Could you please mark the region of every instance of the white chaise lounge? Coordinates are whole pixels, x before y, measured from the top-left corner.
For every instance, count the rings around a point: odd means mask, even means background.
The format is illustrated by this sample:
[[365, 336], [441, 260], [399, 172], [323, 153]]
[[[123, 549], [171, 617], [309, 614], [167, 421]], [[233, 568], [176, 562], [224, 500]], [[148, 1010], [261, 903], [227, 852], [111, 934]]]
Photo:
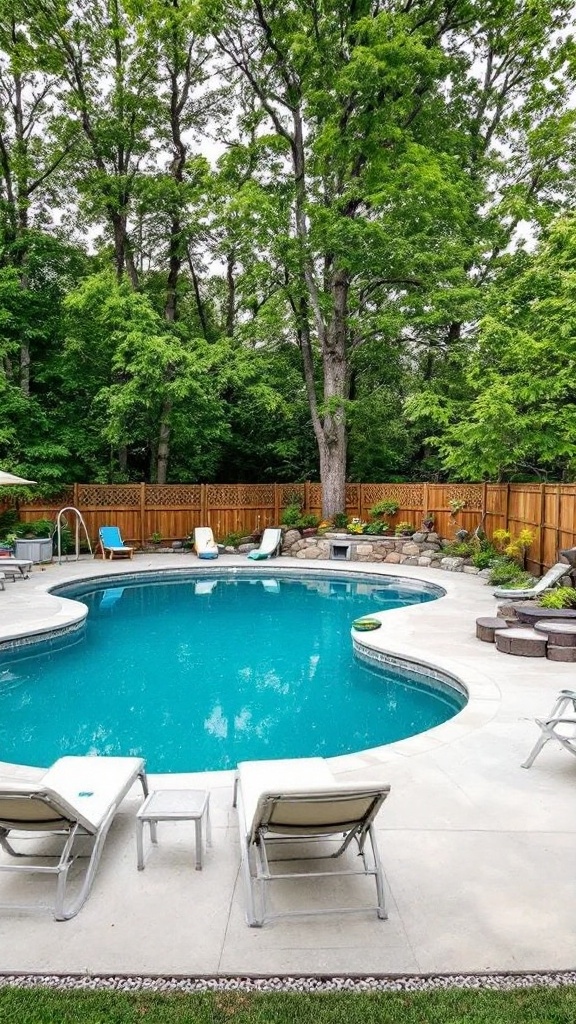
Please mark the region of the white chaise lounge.
[[538, 596], [560, 581], [563, 576], [569, 576], [572, 570], [570, 566], [565, 563], [557, 563], [549, 569], [547, 573], [536, 582], [533, 587], [521, 589], [507, 588], [499, 588], [494, 591], [494, 596], [501, 599], [503, 598], [512, 600], [527, 599]]
[[210, 527], [198, 527], [194, 529], [194, 548], [199, 559], [214, 559], [218, 558], [218, 547], [214, 539], [213, 532]]
[[[56, 897], [52, 908], [55, 920], [68, 920], [76, 915], [88, 897], [108, 831], [121, 802], [136, 781], [140, 781], [145, 796], [148, 792], [144, 760], [137, 757], [80, 757], [69, 756], [58, 759], [37, 784], [21, 780], [0, 781], [0, 847], [10, 857], [10, 861], [0, 860], [0, 871], [55, 874], [57, 878]], [[77, 857], [76, 846], [84, 838], [92, 844], [79, 892], [67, 899], [68, 872]], [[37, 842], [35, 852], [20, 853], [12, 844], [20, 839], [43, 839], [52, 835], [61, 836], [64, 841], [61, 853], [47, 855]], [[25, 857], [37, 861], [57, 858], [57, 864], [13, 863]]]
[[[241, 851], [241, 871], [245, 887], [247, 923], [254, 928], [275, 917], [375, 909], [379, 918], [386, 918], [383, 875], [373, 821], [390, 790], [389, 785], [378, 782], [337, 782], [323, 758], [272, 760], [239, 763], [235, 779], [234, 804], [238, 809]], [[266, 896], [269, 883], [281, 881], [297, 881], [303, 878], [331, 879], [338, 885], [338, 876], [367, 875], [375, 878], [376, 902], [368, 906], [351, 901], [348, 906], [319, 909], [307, 906], [302, 910], [289, 910], [281, 913], [269, 911]], [[321, 871], [315, 868], [319, 860], [331, 860], [343, 856], [341, 869]], [[297, 871], [272, 871], [272, 863], [302, 861]], [[357, 857], [350, 864], [348, 847], [354, 841], [357, 847]], [[281, 848], [287, 849], [287, 855], [271, 858], [270, 853]]]

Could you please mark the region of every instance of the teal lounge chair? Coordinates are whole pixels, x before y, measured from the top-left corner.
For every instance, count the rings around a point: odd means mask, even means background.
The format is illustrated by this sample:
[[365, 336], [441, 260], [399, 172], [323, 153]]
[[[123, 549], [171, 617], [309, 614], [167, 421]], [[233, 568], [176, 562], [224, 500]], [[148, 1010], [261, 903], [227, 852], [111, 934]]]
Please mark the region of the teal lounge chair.
[[133, 558], [134, 548], [125, 545], [122, 539], [118, 526], [104, 526], [99, 528], [99, 545], [101, 549], [103, 558], [111, 560], [116, 557], [126, 557]]
[[248, 558], [254, 560], [260, 560], [277, 555], [281, 549], [282, 539], [282, 532], [280, 528], [267, 528], [264, 531], [259, 548], [253, 550], [248, 553]]

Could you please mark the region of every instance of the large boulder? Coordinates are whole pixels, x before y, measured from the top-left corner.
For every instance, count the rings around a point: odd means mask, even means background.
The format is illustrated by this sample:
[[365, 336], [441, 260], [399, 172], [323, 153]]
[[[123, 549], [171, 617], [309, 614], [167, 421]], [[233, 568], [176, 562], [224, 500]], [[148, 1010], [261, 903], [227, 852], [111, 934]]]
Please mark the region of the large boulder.
[[464, 558], [455, 556], [443, 557], [440, 563], [440, 568], [446, 571], [461, 572], [464, 564]]

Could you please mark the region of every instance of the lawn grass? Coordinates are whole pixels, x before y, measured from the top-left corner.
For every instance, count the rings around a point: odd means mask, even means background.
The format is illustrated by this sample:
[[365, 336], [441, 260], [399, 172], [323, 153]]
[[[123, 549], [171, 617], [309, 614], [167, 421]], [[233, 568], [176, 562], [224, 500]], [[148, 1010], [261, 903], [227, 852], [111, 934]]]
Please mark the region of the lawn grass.
[[261, 993], [230, 991], [184, 994], [126, 993], [0, 988], [0, 1024], [137, 1024], [283, 1024], [432, 1024], [576, 1024], [576, 987], [522, 989], [506, 992], [483, 990], [461, 990], [384, 993]]

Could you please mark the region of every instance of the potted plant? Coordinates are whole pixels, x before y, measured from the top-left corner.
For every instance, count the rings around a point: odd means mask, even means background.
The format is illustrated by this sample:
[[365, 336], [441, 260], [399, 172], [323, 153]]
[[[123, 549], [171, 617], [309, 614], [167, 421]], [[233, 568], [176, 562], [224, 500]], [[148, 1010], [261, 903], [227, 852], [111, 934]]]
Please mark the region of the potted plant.
[[433, 531], [435, 523], [435, 517], [433, 513], [426, 513], [422, 521], [422, 527], [425, 532], [429, 532]]

